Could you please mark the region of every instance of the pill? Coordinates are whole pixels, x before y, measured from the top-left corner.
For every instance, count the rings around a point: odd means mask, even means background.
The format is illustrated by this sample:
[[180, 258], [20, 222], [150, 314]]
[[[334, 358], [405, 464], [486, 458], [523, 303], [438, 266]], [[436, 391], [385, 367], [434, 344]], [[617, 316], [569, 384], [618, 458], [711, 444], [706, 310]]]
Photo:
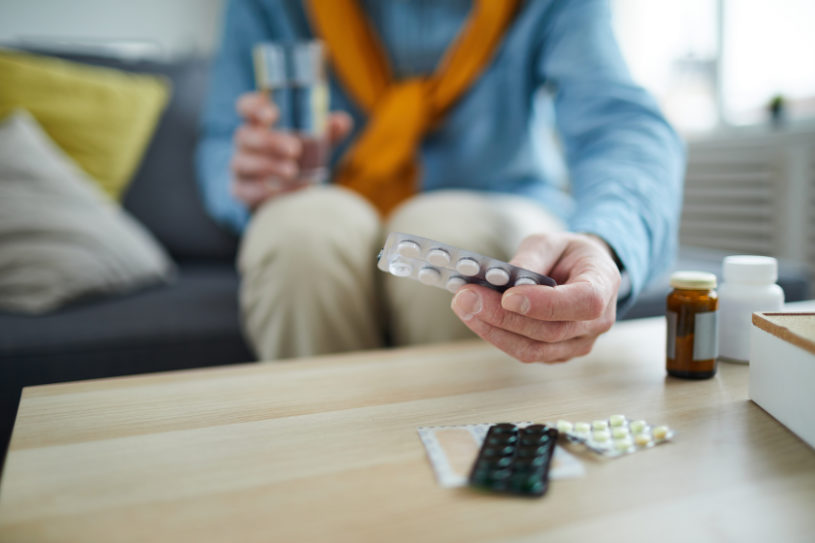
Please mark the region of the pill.
[[606, 442], [610, 439], [610, 435], [608, 431], [604, 430], [598, 430], [600, 431], [595, 431], [592, 435], [593, 440], [599, 443], [603, 443]]
[[510, 276], [508, 272], [504, 268], [489, 268], [485, 275], [488, 282], [492, 284], [497, 286], [501, 286], [505, 285], [509, 282]]
[[571, 422], [564, 420], [558, 420], [556, 424], [557, 428], [559, 432], [566, 433], [571, 432], [573, 428], [573, 424]]
[[536, 285], [538, 284], [536, 280], [530, 277], [520, 277], [515, 281], [514, 286], [529, 285]]
[[653, 435], [656, 440], [662, 440], [667, 438], [670, 429], [666, 426], [658, 426], [653, 429]]
[[630, 449], [632, 444], [631, 440], [626, 438], [627, 439], [623, 439], [615, 440], [614, 445], [616, 450], [621, 451], [626, 451]]
[[430, 267], [425, 267], [420, 269], [417, 275], [420, 282], [426, 285], [434, 285], [438, 284], [441, 279], [441, 273], [437, 269]]
[[612, 436], [616, 439], [628, 438], [630, 434], [627, 428], [623, 427], [616, 427], [612, 429]]
[[613, 427], [618, 427], [624, 425], [626, 419], [624, 415], [620, 414], [614, 414], [616, 415], [611, 415], [609, 418], [610, 425]]
[[595, 430], [605, 430], [609, 427], [607, 421], [603, 420], [594, 420], [592, 424], [592, 428]]
[[590, 424], [586, 422], [577, 422], [574, 426], [575, 431], [579, 433], [584, 434], [589, 432], [591, 428]]
[[641, 433], [635, 436], [634, 440], [637, 446], [643, 447], [649, 445], [651, 441], [650, 435], [647, 433]]
[[409, 277], [412, 272], [412, 267], [409, 263], [401, 261], [394, 261], [389, 265], [389, 269], [390, 273], [398, 277]]
[[451, 261], [450, 253], [442, 249], [436, 248], [431, 250], [427, 254], [426, 259], [430, 264], [441, 267], [445, 267], [449, 265]]
[[461, 287], [466, 284], [466, 280], [459, 276], [451, 276], [446, 283], [446, 289], [452, 293], [456, 293], [459, 289]]
[[401, 255], [410, 258], [418, 258], [421, 253], [421, 248], [419, 244], [413, 241], [409, 240], [403, 240], [397, 244], [396, 252]]
[[642, 433], [647, 427], [646, 421], [642, 420], [637, 420], [632, 422], [631, 422], [629, 426], [631, 431], [636, 434]]
[[459, 259], [456, 265], [456, 270], [463, 275], [468, 276], [473, 276], [479, 273], [480, 267], [478, 263], [475, 259], [467, 257]]

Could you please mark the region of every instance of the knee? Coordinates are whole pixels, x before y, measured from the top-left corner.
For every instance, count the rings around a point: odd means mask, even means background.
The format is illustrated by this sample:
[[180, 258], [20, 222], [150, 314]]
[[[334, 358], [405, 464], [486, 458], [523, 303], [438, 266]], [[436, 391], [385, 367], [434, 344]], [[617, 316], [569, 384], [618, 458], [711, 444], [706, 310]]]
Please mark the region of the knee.
[[353, 245], [360, 245], [371, 252], [379, 242], [381, 228], [377, 213], [365, 200], [347, 190], [334, 187], [315, 187], [276, 199], [261, 207], [254, 215], [243, 237], [238, 258], [239, 269], [244, 276], [256, 268], [280, 267], [279, 273], [291, 272], [297, 274], [318, 265], [327, 255], [358, 252]]

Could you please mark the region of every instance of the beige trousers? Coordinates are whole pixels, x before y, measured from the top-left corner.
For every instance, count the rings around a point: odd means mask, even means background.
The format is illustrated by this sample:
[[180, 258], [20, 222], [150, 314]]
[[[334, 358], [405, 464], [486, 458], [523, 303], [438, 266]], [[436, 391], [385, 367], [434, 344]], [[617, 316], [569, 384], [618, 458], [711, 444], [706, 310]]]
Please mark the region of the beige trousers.
[[357, 194], [336, 186], [318, 186], [277, 198], [260, 207], [250, 222], [239, 251], [238, 266], [241, 274], [240, 305], [244, 332], [260, 360], [268, 360], [376, 348], [389, 344], [404, 345], [444, 341], [474, 337], [450, 309], [451, 293], [386, 274], [376, 269], [376, 257], [388, 232], [397, 231], [419, 235], [507, 261], [527, 234], [563, 229], [559, 220], [531, 200], [517, 196], [459, 190], [422, 193], [402, 205], [383, 223], [374, 208]]

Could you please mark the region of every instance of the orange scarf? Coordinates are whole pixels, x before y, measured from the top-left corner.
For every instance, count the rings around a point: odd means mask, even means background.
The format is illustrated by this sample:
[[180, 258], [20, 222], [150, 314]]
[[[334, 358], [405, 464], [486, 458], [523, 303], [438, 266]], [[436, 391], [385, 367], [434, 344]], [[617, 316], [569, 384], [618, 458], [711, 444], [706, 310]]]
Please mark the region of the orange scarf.
[[401, 202], [416, 192], [419, 176], [417, 149], [425, 134], [440, 122], [443, 116], [485, 69], [515, 13], [519, 0], [477, 0], [467, 23], [432, 75], [395, 82], [383, 48], [356, 0], [308, 0], [311, 22], [317, 34], [325, 41], [335, 73], [351, 96], [368, 114], [368, 122], [359, 137], [342, 159], [335, 181], [356, 191], [370, 200], [384, 216]]

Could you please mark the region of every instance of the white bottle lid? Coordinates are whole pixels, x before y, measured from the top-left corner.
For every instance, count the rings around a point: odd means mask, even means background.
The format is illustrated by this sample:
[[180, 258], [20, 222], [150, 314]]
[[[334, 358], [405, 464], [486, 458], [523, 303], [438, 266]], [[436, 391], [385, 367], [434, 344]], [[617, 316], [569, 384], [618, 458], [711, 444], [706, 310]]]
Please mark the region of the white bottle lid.
[[755, 284], [772, 284], [776, 282], [777, 278], [777, 260], [772, 257], [747, 255], [735, 255], [725, 257], [723, 264], [723, 275], [725, 282], [729, 282]]

